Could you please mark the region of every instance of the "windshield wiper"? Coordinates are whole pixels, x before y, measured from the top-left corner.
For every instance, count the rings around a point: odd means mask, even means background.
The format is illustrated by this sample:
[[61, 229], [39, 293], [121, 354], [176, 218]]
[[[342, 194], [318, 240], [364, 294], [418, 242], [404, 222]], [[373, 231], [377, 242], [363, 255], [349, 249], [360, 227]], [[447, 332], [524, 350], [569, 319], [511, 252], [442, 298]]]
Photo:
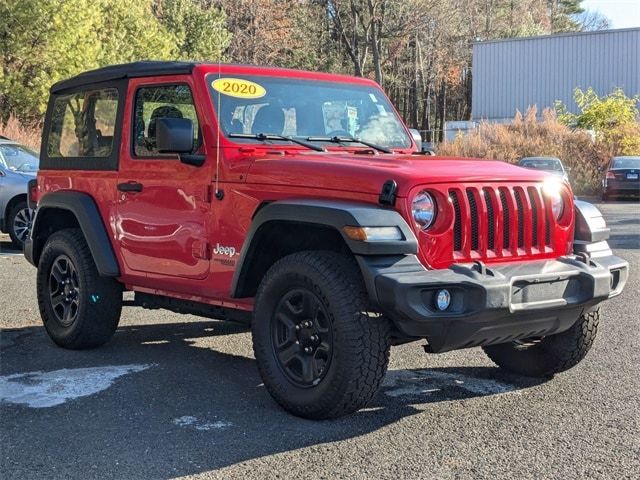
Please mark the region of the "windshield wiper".
[[232, 138], [247, 138], [256, 139], [260, 141], [273, 140], [283, 140], [292, 142], [318, 152], [326, 152], [327, 150], [323, 147], [293, 137], [281, 135], [260, 133], [256, 134], [230, 133], [228, 136]]
[[366, 146], [378, 151], [385, 153], [395, 153], [390, 149], [358, 138], [352, 137], [346, 137], [334, 136], [332, 137], [309, 137], [305, 140], [312, 141], [323, 141], [335, 143], [359, 143]]

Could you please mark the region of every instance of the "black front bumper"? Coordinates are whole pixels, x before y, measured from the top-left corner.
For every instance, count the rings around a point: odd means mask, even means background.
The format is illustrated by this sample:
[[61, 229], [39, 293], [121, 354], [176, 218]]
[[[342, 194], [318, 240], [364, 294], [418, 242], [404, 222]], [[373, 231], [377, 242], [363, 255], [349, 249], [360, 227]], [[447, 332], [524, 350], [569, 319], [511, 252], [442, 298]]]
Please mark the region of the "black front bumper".
[[[485, 266], [481, 264], [455, 265], [445, 270], [426, 270], [414, 256], [377, 258], [360, 257], [359, 261], [371, 298], [395, 324], [401, 336], [409, 338], [427, 338], [430, 351], [438, 352], [481, 345], [501, 343], [523, 338], [554, 334], [568, 329], [584, 311], [622, 292], [628, 276], [628, 263], [612, 254], [594, 259], [581, 260], [575, 257], [565, 257], [555, 260], [536, 261]], [[436, 295], [440, 289], [447, 289], [451, 295], [451, 305], [443, 312], [436, 307]]]

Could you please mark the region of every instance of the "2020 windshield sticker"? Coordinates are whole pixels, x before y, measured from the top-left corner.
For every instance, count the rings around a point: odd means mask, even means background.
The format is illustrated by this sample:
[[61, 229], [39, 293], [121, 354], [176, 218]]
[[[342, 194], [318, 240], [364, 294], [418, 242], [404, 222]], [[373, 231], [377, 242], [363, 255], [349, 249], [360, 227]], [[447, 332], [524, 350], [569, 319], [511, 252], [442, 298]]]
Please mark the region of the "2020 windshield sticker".
[[251, 99], [255, 99], [260, 98], [266, 95], [266, 89], [262, 86], [254, 82], [248, 80], [235, 78], [219, 78], [210, 83], [213, 89], [222, 94], [238, 98]]

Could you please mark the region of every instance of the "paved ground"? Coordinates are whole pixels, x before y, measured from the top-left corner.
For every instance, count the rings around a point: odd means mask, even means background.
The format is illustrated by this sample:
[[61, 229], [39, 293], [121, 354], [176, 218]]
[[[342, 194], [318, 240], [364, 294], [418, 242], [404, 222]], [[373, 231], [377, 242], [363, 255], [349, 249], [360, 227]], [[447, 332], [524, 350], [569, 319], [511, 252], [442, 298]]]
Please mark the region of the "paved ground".
[[0, 470], [2, 478], [116, 478], [123, 479], [183, 477], [196, 478], [313, 478], [640, 478], [640, 342], [638, 306], [640, 299], [640, 204], [610, 203], [601, 206], [613, 230], [612, 243], [617, 254], [631, 262], [631, 278], [624, 294], [603, 307], [604, 318], [596, 345], [580, 366], [544, 384], [505, 374], [491, 364], [479, 349], [427, 356], [417, 343], [394, 348], [388, 380], [370, 408], [345, 419], [316, 423], [295, 418], [283, 412], [264, 391], [255, 367], [248, 334], [239, 326], [163, 312], [126, 308], [119, 330], [108, 346], [92, 351], [72, 352], [53, 347], [40, 324], [34, 293], [34, 269], [2, 243], [0, 258], [1, 396]]

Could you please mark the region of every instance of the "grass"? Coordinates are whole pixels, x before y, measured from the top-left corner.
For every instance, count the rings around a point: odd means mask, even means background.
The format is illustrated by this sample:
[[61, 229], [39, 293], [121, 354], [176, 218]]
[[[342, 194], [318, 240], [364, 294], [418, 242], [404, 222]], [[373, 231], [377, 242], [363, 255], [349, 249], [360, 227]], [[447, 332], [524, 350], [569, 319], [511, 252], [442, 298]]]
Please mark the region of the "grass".
[[26, 146], [35, 151], [40, 152], [41, 134], [41, 129], [22, 125], [16, 118], [12, 116], [8, 120], [4, 125], [0, 121], [0, 136], [4, 136], [16, 142]]

